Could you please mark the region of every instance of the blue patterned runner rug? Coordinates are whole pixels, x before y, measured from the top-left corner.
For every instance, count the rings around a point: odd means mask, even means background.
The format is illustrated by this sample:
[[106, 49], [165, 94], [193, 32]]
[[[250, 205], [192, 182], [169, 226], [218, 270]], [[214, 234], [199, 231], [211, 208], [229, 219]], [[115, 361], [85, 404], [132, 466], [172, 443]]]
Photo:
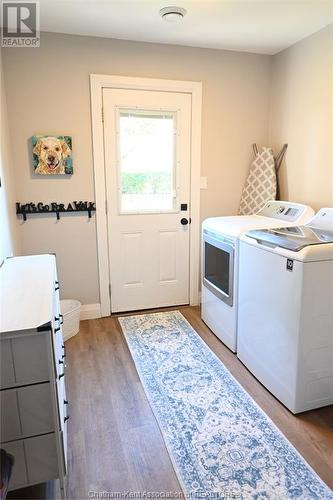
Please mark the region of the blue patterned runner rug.
[[185, 494], [194, 498], [229, 498], [282, 500], [287, 499], [333, 499], [333, 493], [322, 481], [266, 415], [238, 383], [185, 319], [179, 311], [130, 316], [119, 318], [121, 325], [147, 396], [158, 422], [180, 483]]

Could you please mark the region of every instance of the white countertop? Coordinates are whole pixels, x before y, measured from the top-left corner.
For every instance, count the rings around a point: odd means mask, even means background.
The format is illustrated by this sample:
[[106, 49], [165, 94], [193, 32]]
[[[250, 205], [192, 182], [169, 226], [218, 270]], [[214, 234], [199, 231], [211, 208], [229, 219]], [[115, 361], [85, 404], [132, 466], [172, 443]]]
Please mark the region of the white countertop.
[[38, 255], [8, 258], [0, 269], [0, 332], [6, 332], [36, 328], [48, 322], [52, 319], [53, 309], [53, 301], [55, 274], [55, 255]]

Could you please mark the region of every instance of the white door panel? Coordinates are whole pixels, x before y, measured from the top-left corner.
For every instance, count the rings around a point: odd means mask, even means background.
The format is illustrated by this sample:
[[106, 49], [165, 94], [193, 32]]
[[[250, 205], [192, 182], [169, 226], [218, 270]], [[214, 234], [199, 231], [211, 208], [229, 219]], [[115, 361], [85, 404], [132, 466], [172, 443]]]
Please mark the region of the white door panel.
[[160, 274], [160, 283], [165, 282], [176, 281], [177, 279], [177, 231], [160, 231], [159, 236], [159, 254], [160, 264], [159, 268]]
[[[106, 174], [106, 191], [109, 209], [108, 216], [109, 256], [112, 312], [117, 312], [184, 304], [189, 303], [189, 236], [190, 226], [180, 224], [181, 218], [190, 218], [190, 148], [191, 126], [191, 95], [178, 93], [113, 89], [104, 89], [103, 95], [105, 156]], [[180, 210], [180, 203], [187, 204], [187, 210]]]

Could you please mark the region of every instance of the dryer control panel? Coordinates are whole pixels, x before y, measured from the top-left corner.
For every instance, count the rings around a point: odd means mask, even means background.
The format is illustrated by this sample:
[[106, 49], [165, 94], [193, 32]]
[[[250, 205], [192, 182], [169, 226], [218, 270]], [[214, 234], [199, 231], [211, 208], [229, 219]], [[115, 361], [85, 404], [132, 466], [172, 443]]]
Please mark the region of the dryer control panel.
[[277, 201], [273, 200], [266, 203], [264, 207], [256, 214], [260, 216], [268, 217], [289, 222], [297, 222], [299, 219], [306, 211], [310, 207], [300, 204], [294, 203], [281, 201]]

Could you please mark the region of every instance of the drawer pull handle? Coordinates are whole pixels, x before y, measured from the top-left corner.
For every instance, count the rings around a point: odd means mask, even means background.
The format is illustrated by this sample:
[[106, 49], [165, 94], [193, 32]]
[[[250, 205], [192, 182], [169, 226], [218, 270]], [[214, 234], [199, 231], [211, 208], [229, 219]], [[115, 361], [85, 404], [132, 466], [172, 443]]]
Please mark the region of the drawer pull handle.
[[67, 416], [64, 418], [64, 422], [65, 422], [71, 417]]
[[62, 357], [62, 359], [66, 358], [66, 354], [63, 354]]
[[64, 373], [60, 374], [58, 378], [59, 378], [59, 381], [63, 376], [64, 378]]
[[55, 316], [54, 319], [55, 322], [59, 322], [60, 320], [60, 325], [62, 325], [64, 323], [63, 316], [62, 314], [59, 314], [59, 317]]
[[65, 345], [63, 343], [62, 345], [62, 349], [65, 349]]
[[68, 403], [69, 405], [68, 400], [64, 400], [64, 404], [68, 405]]
[[64, 362], [64, 361], [59, 359], [59, 364], [63, 364]]
[[59, 327], [58, 327], [54, 329], [54, 333], [56, 333], [62, 329]]

